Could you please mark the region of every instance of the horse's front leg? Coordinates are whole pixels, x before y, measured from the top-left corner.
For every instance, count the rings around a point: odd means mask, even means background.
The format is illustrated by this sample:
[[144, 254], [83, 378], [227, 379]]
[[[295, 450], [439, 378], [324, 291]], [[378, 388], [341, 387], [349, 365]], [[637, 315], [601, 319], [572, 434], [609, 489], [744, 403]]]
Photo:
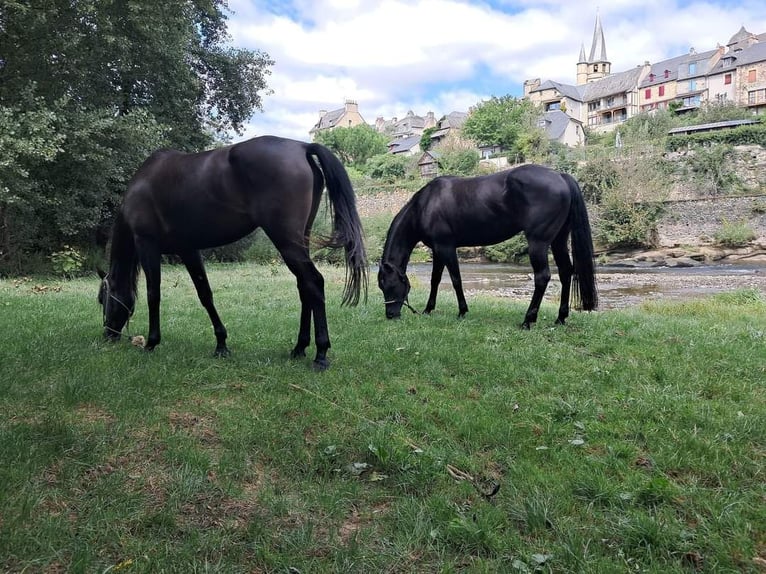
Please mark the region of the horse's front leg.
[[150, 239], [140, 237], [136, 237], [136, 247], [138, 251], [140, 263], [145, 275], [147, 294], [147, 301], [149, 313], [149, 331], [144, 349], [151, 352], [161, 341], [160, 325], [161, 275], [161, 255], [158, 245]]
[[532, 240], [528, 240], [530, 261], [532, 265], [534, 274], [534, 292], [521, 327], [528, 330], [532, 324], [536, 322], [540, 306], [545, 292], [551, 276], [547, 258], [548, 244], [540, 241]]
[[440, 257], [445, 263], [451, 278], [452, 284], [456, 294], [458, 305], [458, 318], [463, 318], [468, 311], [468, 308], [463, 289], [461, 276], [458, 263], [457, 252], [454, 247], [440, 249]]
[[439, 286], [445, 265], [443, 261], [434, 250], [434, 255], [431, 280], [431, 287], [429, 297], [423, 313], [428, 314], [434, 310]]
[[202, 306], [206, 309], [214, 329], [214, 333], [217, 341], [214, 356], [223, 357], [230, 355], [230, 351], [226, 345], [227, 335], [227, 331], [220, 318], [214, 305], [212, 292], [206, 273], [201, 255], [199, 251], [193, 251], [181, 254], [181, 258], [193, 282]]

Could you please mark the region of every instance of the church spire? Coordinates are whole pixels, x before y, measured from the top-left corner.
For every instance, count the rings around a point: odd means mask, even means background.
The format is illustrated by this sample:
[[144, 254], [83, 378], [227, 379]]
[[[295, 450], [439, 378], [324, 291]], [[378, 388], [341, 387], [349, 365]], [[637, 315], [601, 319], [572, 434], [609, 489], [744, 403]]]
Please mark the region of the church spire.
[[595, 62], [607, 62], [607, 59], [604, 35], [601, 23], [600, 16], [597, 11], [592, 44], [590, 55], [588, 61], [592, 63]]
[[583, 63], [587, 62], [585, 54], [584, 44], [581, 44], [581, 48], [578, 63]]

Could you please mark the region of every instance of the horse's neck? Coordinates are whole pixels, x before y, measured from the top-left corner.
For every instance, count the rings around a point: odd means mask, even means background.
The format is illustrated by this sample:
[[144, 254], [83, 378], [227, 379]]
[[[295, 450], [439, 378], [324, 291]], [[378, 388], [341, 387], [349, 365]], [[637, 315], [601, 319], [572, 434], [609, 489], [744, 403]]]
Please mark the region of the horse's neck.
[[409, 203], [403, 211], [398, 214], [393, 223], [385, 245], [382, 260], [393, 265], [402, 271], [406, 271], [410, 256], [419, 239], [418, 225], [415, 219], [415, 211]]
[[111, 246], [109, 273], [118, 285], [129, 285], [134, 284], [137, 272], [137, 255], [133, 236], [131, 231], [123, 219], [121, 212], [118, 212], [113, 228]]

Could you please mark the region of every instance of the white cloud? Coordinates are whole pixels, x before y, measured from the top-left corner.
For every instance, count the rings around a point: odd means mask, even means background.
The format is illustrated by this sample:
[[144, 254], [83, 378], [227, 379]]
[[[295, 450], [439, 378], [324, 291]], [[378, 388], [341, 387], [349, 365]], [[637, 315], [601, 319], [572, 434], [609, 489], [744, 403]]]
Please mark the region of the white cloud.
[[230, 0], [229, 5], [235, 13], [228, 22], [233, 45], [267, 52], [276, 62], [268, 83], [275, 93], [264, 98], [264, 113], [255, 113], [245, 135], [272, 134], [306, 140], [320, 110], [339, 109], [347, 97], [358, 101], [364, 119], [372, 123], [377, 116], [403, 116], [410, 110], [422, 115], [431, 110], [438, 116], [457, 110], [463, 110], [492, 95], [521, 94], [524, 79], [536, 77], [574, 83], [577, 57], [582, 43], [588, 53], [597, 11], [603, 23], [607, 52], [614, 71], [621, 71], [648, 61], [656, 61], [684, 53], [692, 46], [700, 52], [725, 43], [742, 25], [756, 33], [766, 32], [766, 15], [760, 2], [702, 2], [613, 0], [599, 8], [596, 0], [577, 3], [563, 0], [522, 0], [490, 3], [453, 0], [295, 0], [291, 3], [275, 3], [264, 0]]

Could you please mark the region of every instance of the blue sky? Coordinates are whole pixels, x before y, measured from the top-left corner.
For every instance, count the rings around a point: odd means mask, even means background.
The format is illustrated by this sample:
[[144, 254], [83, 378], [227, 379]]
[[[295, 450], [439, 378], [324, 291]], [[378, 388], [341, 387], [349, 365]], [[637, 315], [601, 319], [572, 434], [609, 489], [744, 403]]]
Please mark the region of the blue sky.
[[273, 93], [263, 96], [264, 111], [255, 113], [239, 139], [268, 134], [307, 140], [321, 110], [339, 109], [347, 98], [357, 100], [363, 118], [370, 124], [378, 117], [403, 117], [410, 110], [421, 116], [432, 110], [437, 117], [453, 111], [467, 111], [469, 107], [492, 96], [521, 95], [525, 78], [553, 79], [574, 85], [577, 61], [582, 43], [588, 55], [597, 13], [602, 21], [608, 57], [614, 71], [623, 71], [647, 61], [654, 62], [688, 52], [691, 47], [701, 52], [725, 44], [743, 25], [753, 33], [766, 33], [766, 6], [762, 0], [727, 1], [617, 0], [602, 3], [586, 0], [463, 1], [459, 0], [291, 0], [230, 0], [229, 30], [233, 46], [264, 51], [276, 62], [267, 81]]

